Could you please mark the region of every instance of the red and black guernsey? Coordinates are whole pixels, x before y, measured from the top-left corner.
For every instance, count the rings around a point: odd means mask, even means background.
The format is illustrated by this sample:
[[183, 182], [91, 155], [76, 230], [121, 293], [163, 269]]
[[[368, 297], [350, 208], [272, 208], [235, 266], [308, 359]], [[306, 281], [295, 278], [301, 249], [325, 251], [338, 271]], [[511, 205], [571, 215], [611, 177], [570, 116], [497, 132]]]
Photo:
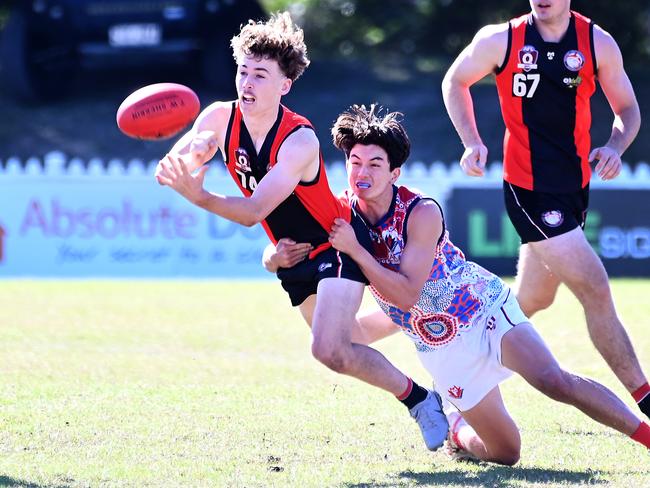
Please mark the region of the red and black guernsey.
[[572, 11], [568, 30], [560, 42], [545, 42], [536, 28], [533, 15], [529, 14], [509, 21], [508, 46], [504, 64], [496, 70], [496, 80], [502, 112], [506, 128], [504, 143], [504, 179], [512, 184], [529, 190], [556, 193], [566, 193], [580, 190], [588, 184], [591, 174], [588, 158], [591, 142], [589, 133], [591, 122], [590, 98], [594, 92], [597, 67], [593, 44], [593, 24], [591, 20]]
[[[275, 244], [282, 238], [290, 238], [298, 242], [308, 242], [314, 246], [313, 255], [330, 246], [328, 240], [329, 232], [335, 218], [343, 218], [349, 222], [351, 218], [351, 208], [331, 193], [326, 175], [323, 158], [321, 153], [318, 174], [312, 182], [298, 184], [293, 192], [275, 209], [269, 214], [262, 224], [271, 241]], [[258, 183], [271, 169], [277, 162], [277, 154], [282, 144], [292, 133], [302, 128], [314, 128], [306, 118], [280, 105], [277, 119], [266, 137], [258, 154], [244, 122], [239, 104], [236, 100], [232, 105], [232, 110], [226, 134], [225, 146], [227, 150], [225, 162], [229, 172], [245, 196], [251, 196]]]

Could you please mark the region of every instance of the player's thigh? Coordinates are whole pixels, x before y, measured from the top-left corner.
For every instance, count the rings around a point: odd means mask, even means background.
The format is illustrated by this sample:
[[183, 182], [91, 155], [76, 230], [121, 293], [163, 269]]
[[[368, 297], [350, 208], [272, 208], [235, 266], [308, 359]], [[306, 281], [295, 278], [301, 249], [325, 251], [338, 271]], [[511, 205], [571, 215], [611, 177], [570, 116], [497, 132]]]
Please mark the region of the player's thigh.
[[541, 337], [530, 323], [525, 322], [517, 325], [503, 336], [501, 346], [502, 362], [504, 366], [520, 375], [529, 383], [539, 389], [543, 389], [544, 384], [556, 379], [561, 370], [557, 361]]
[[299, 306], [300, 312], [308, 326], [311, 328], [312, 324], [314, 311], [316, 304], [316, 293], [306, 298]]
[[391, 335], [401, 330], [380, 308], [372, 311], [369, 311], [357, 314], [357, 327], [353, 328], [351, 339], [353, 343], [368, 345]]
[[515, 453], [519, 453], [521, 442], [520, 435], [516, 424], [507, 411], [502, 398], [498, 385], [490, 391], [477, 405], [466, 411], [462, 412], [463, 417], [482, 440], [490, 456], [499, 457], [510, 457]]
[[564, 234], [545, 240], [528, 244], [533, 252], [548, 266], [552, 273], [571, 288], [600, 284], [608, 278], [602, 263], [586, 238], [582, 229], [577, 228]]
[[353, 329], [357, 324], [356, 316], [362, 300], [364, 288], [364, 283], [343, 278], [326, 278], [321, 280], [318, 285], [316, 303], [312, 321], [312, 334], [315, 341], [323, 341], [334, 344], [336, 343], [347, 344], [351, 343], [351, 334]]

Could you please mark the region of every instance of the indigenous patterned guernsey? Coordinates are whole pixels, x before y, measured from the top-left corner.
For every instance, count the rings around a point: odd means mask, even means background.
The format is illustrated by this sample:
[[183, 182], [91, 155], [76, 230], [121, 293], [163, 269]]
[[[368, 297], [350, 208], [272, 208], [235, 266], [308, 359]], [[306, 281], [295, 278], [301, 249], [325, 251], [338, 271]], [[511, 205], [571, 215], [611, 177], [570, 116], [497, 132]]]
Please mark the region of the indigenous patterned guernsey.
[[508, 46], [505, 61], [496, 71], [496, 81], [503, 116], [506, 127], [504, 143], [504, 179], [512, 184], [529, 190], [556, 193], [576, 192], [588, 184], [591, 174], [588, 158], [591, 143], [589, 131], [591, 123], [590, 98], [594, 92], [597, 69], [593, 45], [593, 24], [588, 18], [571, 11], [570, 25], [561, 42], [545, 42], [537, 31], [532, 13], [509, 21]]
[[[449, 239], [448, 231], [444, 230], [436, 248], [435, 259], [418, 301], [410, 310], [402, 310], [392, 305], [371, 285], [370, 289], [382, 309], [414, 342], [419, 353], [428, 352], [451, 343], [458, 335], [470, 330], [476, 323], [503, 303], [508, 290], [503, 281], [474, 262], [466, 261], [463, 252], [453, 245]], [[394, 187], [394, 195], [391, 208], [386, 216], [374, 226], [370, 226], [374, 257], [383, 266], [395, 271], [399, 268], [402, 253], [407, 241], [406, 228], [410, 211], [423, 198], [436, 201], [413, 192], [405, 187]]]
[[[299, 183], [291, 195], [269, 214], [262, 224], [271, 241], [276, 245], [279, 239], [287, 237], [299, 242], [308, 242], [314, 246], [311, 256], [329, 247], [328, 233], [335, 218], [340, 217], [350, 222], [351, 214], [350, 208], [332, 194], [327, 179], [321, 153], [319, 173], [313, 182]], [[225, 145], [227, 152], [225, 163], [229, 172], [245, 196], [250, 196], [259, 182], [277, 162], [277, 155], [280, 147], [289, 135], [301, 128], [313, 128], [310, 122], [305, 118], [280, 105], [277, 120], [267, 135], [258, 155], [251, 137], [244, 123], [239, 103], [235, 101], [232, 105], [232, 111], [227, 130]]]

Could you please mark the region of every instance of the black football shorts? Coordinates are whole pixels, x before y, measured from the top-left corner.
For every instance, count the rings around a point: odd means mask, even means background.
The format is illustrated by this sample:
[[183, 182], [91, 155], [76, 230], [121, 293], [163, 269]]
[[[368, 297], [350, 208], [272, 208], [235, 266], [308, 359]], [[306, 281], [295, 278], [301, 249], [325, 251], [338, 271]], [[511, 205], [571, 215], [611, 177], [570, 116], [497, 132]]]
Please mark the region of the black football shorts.
[[589, 186], [572, 193], [552, 193], [533, 191], [516, 186], [504, 181], [504, 192], [505, 206], [510, 219], [521, 239], [522, 244], [540, 241], [564, 234], [578, 227], [584, 228], [587, 214], [589, 191]]
[[[282, 286], [289, 295], [293, 307], [298, 306], [311, 295], [316, 293], [319, 281], [325, 278], [342, 278], [360, 282], [367, 286], [368, 281], [355, 261], [345, 254], [330, 247], [310, 259], [306, 259], [290, 268], [279, 268], [276, 274], [281, 281]], [[351, 223], [355, 231], [357, 239], [367, 250], [371, 250], [371, 241], [369, 229], [358, 215], [353, 211]]]

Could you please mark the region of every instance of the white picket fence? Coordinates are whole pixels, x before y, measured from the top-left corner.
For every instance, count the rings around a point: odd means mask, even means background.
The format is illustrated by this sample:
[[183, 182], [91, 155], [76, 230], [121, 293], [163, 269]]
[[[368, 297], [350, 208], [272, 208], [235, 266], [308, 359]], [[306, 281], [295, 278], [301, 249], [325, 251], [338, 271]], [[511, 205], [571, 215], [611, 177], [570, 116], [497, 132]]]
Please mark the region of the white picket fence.
[[[16, 157], [9, 157], [4, 161], [0, 160], [0, 177], [93, 177], [126, 177], [130, 178], [145, 177], [152, 177], [157, 160], [145, 161], [141, 159], [111, 159], [106, 161], [98, 157], [85, 161], [76, 157], [69, 157], [61, 152], [56, 151], [46, 154], [42, 159], [33, 156], [23, 161]], [[422, 160], [406, 163], [402, 169], [402, 180], [415, 181], [429, 179], [444, 187], [458, 185], [474, 187], [493, 187], [502, 183], [502, 165], [499, 160], [488, 164], [485, 178], [470, 178], [463, 173], [456, 161], [448, 164], [438, 160], [426, 165]], [[623, 188], [650, 188], [650, 164], [644, 161], [631, 166], [624, 162], [621, 173], [616, 179], [606, 182], [602, 181], [594, 174], [591, 183], [592, 187]], [[331, 180], [345, 179], [345, 170], [343, 161], [337, 161], [328, 165], [328, 175]], [[220, 164], [213, 164], [213, 168], [208, 174], [208, 179], [227, 177], [226, 169]]]

